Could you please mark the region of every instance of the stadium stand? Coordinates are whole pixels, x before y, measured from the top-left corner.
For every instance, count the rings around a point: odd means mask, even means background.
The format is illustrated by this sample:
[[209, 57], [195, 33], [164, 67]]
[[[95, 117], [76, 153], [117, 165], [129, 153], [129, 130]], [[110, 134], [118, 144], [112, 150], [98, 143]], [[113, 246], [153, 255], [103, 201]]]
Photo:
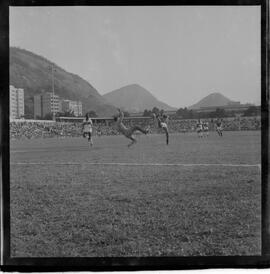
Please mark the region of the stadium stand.
[[[81, 123], [75, 122], [58, 122], [42, 120], [12, 120], [10, 123], [10, 139], [25, 139], [61, 137], [78, 137], [82, 135], [82, 127]], [[223, 129], [226, 131], [251, 130], [261, 130], [261, 119], [258, 115], [257, 117], [223, 118], [222, 121]], [[174, 119], [169, 121], [169, 133], [192, 132], [196, 130], [196, 125], [198, 120], [192, 119], [187, 120], [179, 119]], [[137, 120], [132, 119], [125, 119], [124, 124], [128, 127], [136, 124], [144, 128], [150, 125], [150, 133], [163, 133], [155, 124], [153, 120], [145, 119], [135, 119]], [[118, 131], [114, 128], [112, 122], [110, 121], [107, 123], [99, 123], [95, 125], [94, 135], [99, 130], [102, 135], [110, 136], [111, 135], [119, 135]], [[211, 131], [215, 130], [215, 119], [202, 119], [209, 123], [209, 130]]]

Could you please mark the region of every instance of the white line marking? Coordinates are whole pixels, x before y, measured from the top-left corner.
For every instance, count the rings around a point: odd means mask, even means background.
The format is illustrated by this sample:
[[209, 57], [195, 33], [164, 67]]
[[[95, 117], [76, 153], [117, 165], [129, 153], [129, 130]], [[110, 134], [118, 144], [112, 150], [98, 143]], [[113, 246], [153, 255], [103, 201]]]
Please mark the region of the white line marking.
[[25, 153], [40, 152], [48, 152], [48, 150], [33, 150], [29, 149], [31, 150], [10, 150], [10, 153]]
[[103, 162], [105, 163], [97, 162], [46, 162], [11, 162], [11, 165], [101, 165], [122, 166], [182, 166], [186, 167], [199, 166], [213, 166], [234, 167], [256, 167], [261, 168], [261, 164], [238, 164], [216, 163], [218, 164], [212, 163], [206, 163], [204, 164], [200, 163], [196, 164], [178, 163], [113, 163]]
[[[48, 150], [44, 150], [32, 149], [32, 150], [30, 149], [28, 150], [10, 150], [10, 153], [32, 153], [47, 152], [49, 153], [53, 151]], [[59, 150], [58, 148], [58, 150], [55, 148], [50, 148], [48, 149], [52, 149], [57, 152], [61, 152], [72, 151], [76, 149], [63, 150]]]

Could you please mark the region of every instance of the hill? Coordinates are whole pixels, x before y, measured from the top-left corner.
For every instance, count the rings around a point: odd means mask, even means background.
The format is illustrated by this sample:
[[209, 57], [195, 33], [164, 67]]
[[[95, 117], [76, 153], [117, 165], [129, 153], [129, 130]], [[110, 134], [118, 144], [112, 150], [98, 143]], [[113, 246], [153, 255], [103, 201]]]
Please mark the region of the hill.
[[189, 109], [198, 109], [202, 107], [208, 107], [219, 106], [223, 106], [235, 102], [231, 100], [224, 96], [220, 93], [211, 93], [195, 104], [189, 107]]
[[[26, 50], [10, 47], [10, 84], [16, 87], [24, 89], [25, 95], [25, 114], [30, 117], [33, 116], [33, 97], [35, 94], [39, 94], [43, 92], [50, 92], [52, 89], [52, 80], [50, 66], [52, 62], [38, 55]], [[74, 74], [67, 72], [63, 69], [55, 64], [53, 64], [55, 68], [54, 76], [55, 90], [55, 94], [59, 95], [61, 98], [73, 100], [78, 100], [82, 101], [83, 109], [83, 114], [91, 110], [95, 111], [98, 115], [112, 115], [117, 110], [113, 106], [107, 103], [105, 99], [101, 96], [95, 88], [82, 78]]]
[[132, 84], [110, 92], [102, 96], [111, 104], [118, 108], [120, 108], [129, 112], [142, 112], [146, 109], [151, 109], [155, 107], [166, 110], [173, 110], [176, 109], [158, 100], [152, 95], [149, 91], [137, 84]]

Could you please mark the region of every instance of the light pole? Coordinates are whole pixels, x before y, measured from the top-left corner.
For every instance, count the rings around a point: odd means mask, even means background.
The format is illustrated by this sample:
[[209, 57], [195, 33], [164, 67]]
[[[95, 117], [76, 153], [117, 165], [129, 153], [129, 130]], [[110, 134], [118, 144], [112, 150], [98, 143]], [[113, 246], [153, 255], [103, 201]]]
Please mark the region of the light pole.
[[53, 98], [52, 105], [53, 107], [52, 112], [53, 116], [52, 118], [55, 122], [55, 98], [54, 83], [54, 72], [55, 70], [53, 64], [49, 65], [51, 66], [51, 70], [52, 84], [52, 94]]

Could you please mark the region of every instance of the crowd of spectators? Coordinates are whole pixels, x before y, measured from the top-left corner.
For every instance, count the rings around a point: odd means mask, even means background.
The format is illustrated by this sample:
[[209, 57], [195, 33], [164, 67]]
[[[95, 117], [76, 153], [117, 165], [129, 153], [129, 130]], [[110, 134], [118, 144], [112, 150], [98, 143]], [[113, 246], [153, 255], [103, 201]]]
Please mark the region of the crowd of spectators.
[[[33, 122], [22, 121], [18, 122], [10, 122], [10, 135], [11, 139], [18, 139], [25, 138], [29, 139], [38, 138], [45, 138], [56, 137], [60, 138], [71, 137], [78, 137], [82, 135], [82, 124], [77, 122]], [[260, 117], [235, 117], [233, 118], [226, 118], [222, 119], [222, 126], [225, 131], [250, 130], [261, 130], [261, 121]], [[169, 122], [169, 133], [187, 132], [191, 132], [195, 131], [198, 120], [192, 119], [187, 120], [179, 119], [171, 119]], [[162, 132], [157, 126], [155, 122], [151, 119], [145, 119], [132, 120], [125, 119], [124, 123], [128, 128], [134, 125], [138, 125], [143, 128], [150, 127], [150, 133], [160, 133]], [[108, 136], [113, 135], [119, 135], [118, 131], [114, 127], [112, 121], [107, 123], [99, 124], [94, 124], [94, 135]], [[204, 119], [202, 120], [208, 122], [210, 132], [211, 131], [215, 130], [215, 125], [216, 119]]]
[[76, 137], [81, 135], [81, 130], [82, 126], [78, 123], [69, 123], [55, 122], [51, 123], [45, 122], [29, 122], [23, 121], [25, 122], [10, 122], [10, 137], [13, 139], [17, 139], [24, 138], [31, 139], [43, 137], [43, 138], [56, 137]]
[[[234, 117], [230, 118], [226, 118], [220, 119], [222, 123], [222, 126], [223, 130], [228, 131], [249, 130], [260, 130], [261, 128], [261, 121], [260, 117]], [[195, 131], [198, 120], [196, 119], [191, 119], [187, 120], [172, 120], [170, 121], [170, 125], [169, 127], [171, 132], [186, 132]], [[216, 123], [217, 119], [203, 119], [200, 121], [208, 122], [209, 130], [212, 131], [216, 129]]]

